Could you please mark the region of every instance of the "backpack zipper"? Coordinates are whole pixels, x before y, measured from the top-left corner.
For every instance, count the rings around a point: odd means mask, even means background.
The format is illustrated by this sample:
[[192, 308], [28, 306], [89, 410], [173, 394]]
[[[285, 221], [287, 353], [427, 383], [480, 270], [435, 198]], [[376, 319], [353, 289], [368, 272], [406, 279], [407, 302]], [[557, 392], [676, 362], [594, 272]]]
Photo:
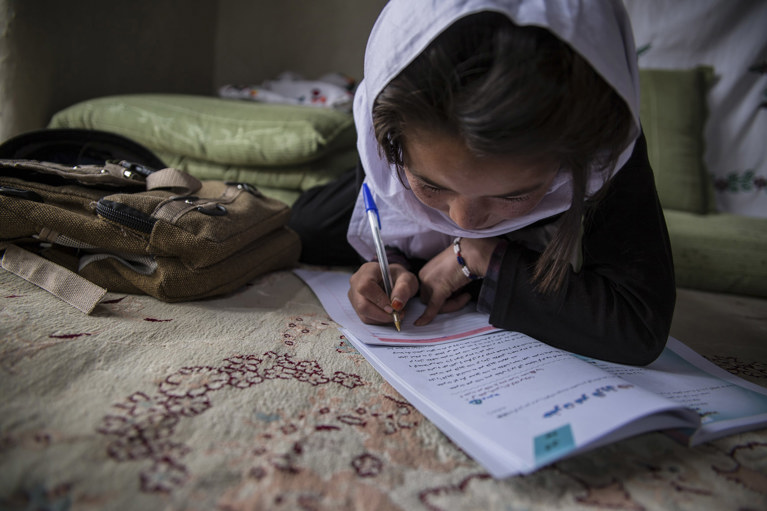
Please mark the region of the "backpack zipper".
[[114, 222], [134, 230], [148, 234], [150, 234], [157, 219], [140, 211], [123, 204], [113, 201], [102, 199], [97, 202], [96, 207], [96, 213], [107, 220]]

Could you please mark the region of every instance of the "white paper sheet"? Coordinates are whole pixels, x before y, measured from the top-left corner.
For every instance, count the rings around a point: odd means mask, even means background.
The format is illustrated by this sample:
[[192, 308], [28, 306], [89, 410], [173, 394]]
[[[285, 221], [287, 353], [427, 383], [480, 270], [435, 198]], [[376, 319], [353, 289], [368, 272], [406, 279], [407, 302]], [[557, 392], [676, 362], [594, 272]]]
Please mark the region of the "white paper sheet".
[[414, 345], [433, 344], [466, 339], [497, 330], [489, 324], [488, 315], [476, 312], [471, 304], [460, 311], [452, 314], [439, 314], [430, 324], [423, 326], [416, 326], [412, 323], [423, 313], [426, 307], [415, 298], [408, 303], [402, 320], [400, 333], [393, 325], [367, 325], [360, 320], [347, 298], [350, 274], [337, 272], [324, 272], [304, 270], [293, 271], [312, 288], [327, 312], [334, 321], [353, 331], [357, 339], [368, 344], [397, 345]]

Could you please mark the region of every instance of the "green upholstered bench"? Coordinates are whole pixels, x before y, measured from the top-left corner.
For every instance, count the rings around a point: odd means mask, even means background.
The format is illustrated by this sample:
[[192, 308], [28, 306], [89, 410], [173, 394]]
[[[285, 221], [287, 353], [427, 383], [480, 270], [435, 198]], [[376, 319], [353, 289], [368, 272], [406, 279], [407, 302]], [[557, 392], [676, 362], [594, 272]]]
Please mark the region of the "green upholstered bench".
[[706, 170], [703, 159], [704, 145], [703, 129], [706, 121], [706, 96], [714, 71], [706, 66], [687, 70], [654, 70], [644, 69], [640, 71], [641, 102], [641, 118], [660, 199], [663, 206], [672, 246], [677, 286], [709, 291], [767, 297], [767, 218], [757, 218], [715, 211], [712, 180]]

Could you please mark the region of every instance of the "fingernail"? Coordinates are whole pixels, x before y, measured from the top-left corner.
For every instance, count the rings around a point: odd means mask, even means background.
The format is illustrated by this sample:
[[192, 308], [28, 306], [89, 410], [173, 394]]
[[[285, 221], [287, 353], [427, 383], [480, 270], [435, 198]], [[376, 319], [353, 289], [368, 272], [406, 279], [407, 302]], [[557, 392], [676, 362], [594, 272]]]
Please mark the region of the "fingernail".
[[384, 311], [388, 314], [392, 314], [394, 311], [394, 309], [390, 306], [388, 305], [384, 307]]
[[396, 298], [395, 297], [392, 301], [391, 306], [392, 306], [394, 310], [400, 311], [402, 309], [404, 305], [400, 299]]

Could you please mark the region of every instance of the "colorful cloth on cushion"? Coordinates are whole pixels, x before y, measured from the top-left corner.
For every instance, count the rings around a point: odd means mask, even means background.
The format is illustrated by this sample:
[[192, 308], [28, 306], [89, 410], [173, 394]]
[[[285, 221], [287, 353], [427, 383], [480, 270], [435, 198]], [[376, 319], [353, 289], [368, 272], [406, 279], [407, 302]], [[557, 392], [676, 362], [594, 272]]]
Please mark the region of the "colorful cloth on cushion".
[[298, 74], [286, 72], [280, 75], [277, 79], [265, 81], [259, 85], [238, 85], [228, 84], [219, 88], [219, 95], [225, 98], [250, 100], [267, 103], [277, 103], [332, 108], [350, 112], [353, 98], [354, 80], [338, 73], [333, 73], [323, 76], [316, 80], [307, 80]]

